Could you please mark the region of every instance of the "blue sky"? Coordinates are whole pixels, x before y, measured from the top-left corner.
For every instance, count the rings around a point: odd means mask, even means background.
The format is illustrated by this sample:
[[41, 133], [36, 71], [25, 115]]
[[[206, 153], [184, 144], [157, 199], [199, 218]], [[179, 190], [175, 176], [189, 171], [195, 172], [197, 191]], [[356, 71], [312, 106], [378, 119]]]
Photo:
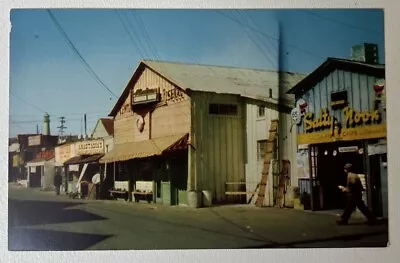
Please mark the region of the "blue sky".
[[[278, 38], [282, 40], [281, 59], [280, 63], [286, 71], [309, 73], [318, 66], [328, 57], [349, 58], [351, 46], [365, 42], [378, 44], [380, 60], [384, 64], [384, 36], [383, 11], [355, 9], [349, 10], [169, 10], [69, 10], [51, 10], [54, 16], [78, 51], [105, 85], [114, 93], [119, 96], [129, 80], [140, 60], [144, 58], [193, 63], [264, 69], [278, 69]], [[87, 114], [89, 133], [93, 128], [97, 119], [108, 115], [116, 100], [88, 71], [57, 28], [47, 11], [43, 10], [15, 10], [11, 11], [10, 76], [10, 137], [22, 133], [36, 132], [36, 124], [41, 131], [44, 112], [50, 113], [52, 134], [58, 134], [59, 116], [66, 117], [67, 134], [77, 134], [81, 132], [81, 121], [83, 114]], [[155, 51], [149, 48], [148, 41]]]

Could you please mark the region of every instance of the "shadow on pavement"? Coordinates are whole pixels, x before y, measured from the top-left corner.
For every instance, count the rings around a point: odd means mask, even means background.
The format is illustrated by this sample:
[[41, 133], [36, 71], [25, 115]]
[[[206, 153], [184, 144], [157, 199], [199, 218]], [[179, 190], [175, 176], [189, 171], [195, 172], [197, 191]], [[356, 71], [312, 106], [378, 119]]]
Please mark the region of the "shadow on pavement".
[[83, 250], [88, 248], [99, 242], [100, 242], [112, 236], [106, 235], [87, 234], [45, 230], [33, 229], [18, 229], [14, 228], [9, 230], [9, 241], [8, 239], [9, 250], [35, 251], [58, 250]]
[[[243, 249], [249, 249], [272, 248], [310, 248], [310, 244], [315, 244], [311, 247], [317, 248], [315, 247], [322, 248], [330, 248], [334, 247], [330, 244], [329, 246], [323, 244], [329, 242], [338, 242], [337, 246], [342, 248], [347, 247], [358, 247], [353, 244], [346, 245], [344, 242], [349, 241], [355, 241], [370, 237], [377, 237], [377, 241], [370, 245], [370, 247], [387, 247], [388, 239], [388, 232], [378, 232], [376, 233], [370, 233], [356, 234], [344, 236], [327, 238], [321, 239], [305, 240], [285, 243], [277, 244], [267, 244], [259, 246], [243, 247]], [[361, 247], [367, 247], [366, 245]]]
[[105, 235], [66, 232], [35, 229], [26, 229], [20, 226], [44, 225], [51, 224], [101, 220], [106, 220], [106, 218], [81, 210], [67, 209], [82, 203], [62, 202], [34, 201], [25, 200], [23, 201], [9, 199], [8, 230], [8, 236], [9, 250], [80, 250], [85, 249], [109, 237]]
[[62, 202], [34, 201], [22, 200], [24, 201], [9, 199], [8, 209], [8, 220], [9, 228], [17, 226], [24, 226], [44, 224], [69, 223], [83, 221], [105, 220], [106, 218], [80, 210], [66, 209], [67, 208], [81, 204], [82, 203]]

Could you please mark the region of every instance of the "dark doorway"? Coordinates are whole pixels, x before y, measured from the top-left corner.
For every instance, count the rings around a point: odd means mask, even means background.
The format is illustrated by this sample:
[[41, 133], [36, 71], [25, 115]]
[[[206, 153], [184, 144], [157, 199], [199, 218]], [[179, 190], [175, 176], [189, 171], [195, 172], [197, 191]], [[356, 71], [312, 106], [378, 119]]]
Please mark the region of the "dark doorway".
[[[34, 188], [41, 187], [41, 183], [42, 167], [38, 166], [36, 167], [35, 168], [35, 172], [31, 172], [30, 174], [29, 183], [30, 187]], [[27, 168], [30, 169], [30, 168], [31, 167]]]
[[338, 186], [341, 185], [345, 186], [347, 182], [347, 178], [343, 168], [346, 163], [351, 163], [353, 166], [353, 172], [360, 174], [365, 174], [364, 170], [363, 151], [359, 151], [362, 147], [361, 141], [355, 141], [351, 142], [342, 142], [338, 143], [322, 144], [318, 146], [319, 155], [318, 156], [318, 169], [317, 178], [321, 186], [322, 209], [326, 210], [333, 209], [343, 209], [345, 204], [345, 195], [339, 190]]

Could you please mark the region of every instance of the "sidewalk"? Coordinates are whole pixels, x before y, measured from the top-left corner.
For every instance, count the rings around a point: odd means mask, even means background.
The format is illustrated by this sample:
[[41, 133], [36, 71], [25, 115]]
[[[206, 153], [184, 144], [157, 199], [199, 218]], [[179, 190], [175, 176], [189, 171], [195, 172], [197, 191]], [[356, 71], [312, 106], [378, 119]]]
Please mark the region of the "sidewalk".
[[[203, 213], [199, 211], [204, 211], [209, 209], [224, 210], [228, 210], [230, 209], [240, 211], [238, 210], [248, 211], [252, 210], [257, 211], [268, 210], [268, 211], [276, 209], [277, 210], [287, 210], [292, 211], [295, 213], [302, 213], [318, 215], [330, 216], [335, 220], [343, 211], [338, 209], [336, 210], [312, 211], [310, 210], [299, 210], [291, 208], [280, 208], [266, 207], [260, 208], [253, 205], [241, 204], [233, 204], [221, 205], [209, 207], [204, 207], [196, 209], [195, 208], [191, 208], [185, 205], [173, 206], [166, 205], [155, 203], [139, 202], [139, 203], [122, 200], [98, 200], [80, 199], [78, 198], [74, 199], [70, 199], [66, 193], [62, 191], [58, 197], [54, 191], [43, 191], [38, 188], [28, 188], [11, 183], [10, 182], [9, 187], [16, 189], [24, 189], [28, 192], [32, 192], [40, 195], [50, 197], [54, 200], [51, 201], [70, 201], [82, 203], [100, 203], [110, 205], [134, 206], [140, 208], [148, 209], [167, 210], [176, 210], [178, 209], [186, 212], [189, 210], [198, 211], [201, 213]], [[357, 209], [352, 215], [351, 219], [363, 220], [365, 219], [362, 213]]]

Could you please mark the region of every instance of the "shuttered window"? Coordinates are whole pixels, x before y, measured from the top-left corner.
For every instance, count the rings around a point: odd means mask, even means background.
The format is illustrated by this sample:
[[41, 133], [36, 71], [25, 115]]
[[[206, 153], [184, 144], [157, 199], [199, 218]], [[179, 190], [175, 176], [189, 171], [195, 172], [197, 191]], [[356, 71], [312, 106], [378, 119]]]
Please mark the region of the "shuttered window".
[[258, 111], [257, 116], [260, 117], [264, 117], [265, 115], [265, 107], [263, 106], [258, 106]]
[[238, 113], [238, 106], [233, 104], [209, 104], [209, 114], [218, 115], [237, 115]]

